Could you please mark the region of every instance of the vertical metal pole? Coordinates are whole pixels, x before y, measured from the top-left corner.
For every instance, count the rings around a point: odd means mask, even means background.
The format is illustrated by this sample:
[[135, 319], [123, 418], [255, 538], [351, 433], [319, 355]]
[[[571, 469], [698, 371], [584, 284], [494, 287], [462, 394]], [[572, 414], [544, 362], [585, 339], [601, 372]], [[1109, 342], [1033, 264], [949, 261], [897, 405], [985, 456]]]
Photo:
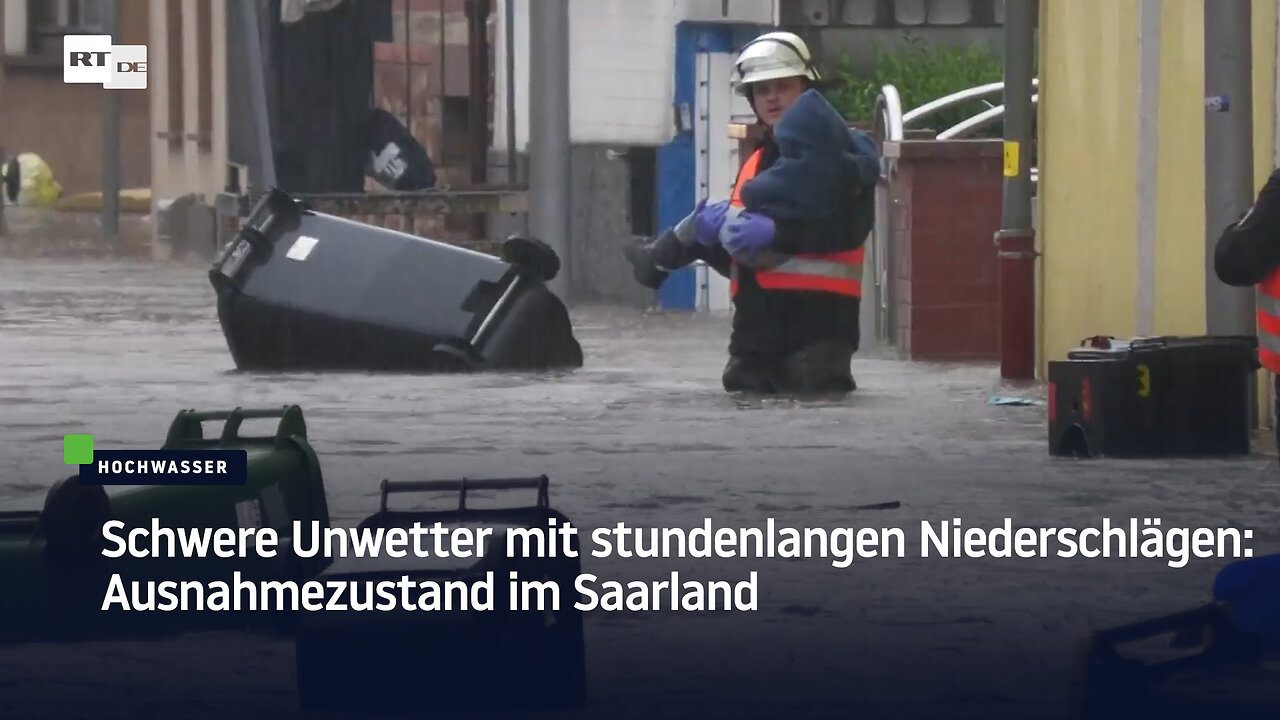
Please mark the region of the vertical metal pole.
[[1214, 245], [1225, 227], [1236, 220], [1253, 202], [1251, 35], [1251, 3], [1247, 0], [1206, 0], [1204, 8], [1205, 22], [1205, 89], [1210, 101], [1205, 123], [1206, 221], [1206, 332], [1212, 335], [1253, 335], [1256, 331], [1254, 297], [1252, 288], [1234, 288], [1217, 281], [1213, 261]]
[[515, 16], [514, 5], [516, 0], [504, 0], [504, 22], [505, 68], [506, 86], [505, 90], [506, 102], [506, 135], [508, 184], [515, 186], [518, 182], [518, 177], [516, 156], [517, 150], [516, 140], [515, 77]]
[[[483, 187], [487, 182], [490, 116], [490, 46], [488, 32], [488, 22], [491, 12], [490, 0], [467, 0], [466, 11], [468, 25], [469, 85], [469, 144], [470, 180], [473, 187]], [[472, 213], [470, 220], [470, 234], [473, 241], [482, 241], [487, 234], [487, 216], [483, 213]]]
[[570, 252], [570, 150], [569, 23], [568, 0], [536, 0], [529, 2], [530, 30], [530, 117], [537, 120], [530, 123], [529, 217], [532, 236], [548, 244], [561, 259], [561, 273], [549, 283], [549, 288], [567, 303], [569, 290]]
[[468, 82], [469, 108], [470, 180], [478, 186], [487, 182], [487, 159], [489, 144], [489, 114], [490, 48], [488, 38], [488, 23], [491, 8], [489, 0], [467, 0], [469, 72]]
[[1032, 73], [1034, 65], [1036, 14], [1036, 0], [1007, 0], [1005, 8], [1004, 38], [1005, 42], [1004, 89], [1005, 174], [1001, 230], [995, 235], [998, 252], [1001, 317], [1001, 373], [1003, 378], [1022, 380], [1035, 379], [1035, 233], [1032, 220], [1030, 165], [1034, 139], [1032, 135]]
[[[2, 173], [0, 176], [0, 236], [8, 236], [8, 230], [7, 221], [5, 215], [5, 210], [6, 200], [4, 196], [8, 193], [4, 188], [5, 185]], [[9, 160], [4, 148], [0, 146], [0, 168], [3, 168], [3, 164]], [[0, 90], [0, 97], [3, 97], [3, 92]], [[15, 166], [14, 170], [16, 173], [17, 169]]]
[[1135, 297], [1135, 333], [1141, 337], [1156, 333], [1155, 314], [1156, 257], [1158, 215], [1159, 109], [1160, 101], [1161, 24], [1163, 0], [1139, 0], [1139, 21], [1138, 38], [1139, 60], [1138, 99], [1138, 157], [1137, 286]]
[[403, 18], [404, 42], [404, 83], [405, 122], [406, 128], [411, 136], [413, 135], [412, 115], [413, 117], [412, 98], [412, 53], [410, 0], [403, 0], [404, 7]]
[[[119, 194], [121, 181], [120, 172], [120, 90], [103, 90], [101, 185], [102, 194], [101, 225], [103, 240], [109, 247], [117, 247], [119, 236]], [[104, 0], [102, 7], [105, 34], [111, 35], [113, 44], [119, 43], [119, 0]]]
[[236, 0], [241, 10], [240, 16], [244, 40], [243, 47], [245, 51], [251, 109], [258, 149], [256, 167], [251, 165], [248, 183], [250, 189], [266, 190], [277, 185], [270, 118], [268, 109], [266, 85], [266, 71], [257, 3], [253, 0]]
[[439, 112], [441, 117], [443, 117], [445, 99], [449, 96], [449, 87], [447, 71], [447, 48], [448, 40], [446, 7], [445, 0], [438, 0], [439, 4], [438, 20], [439, 70], [439, 84], [440, 90], [439, 101], [441, 105]]

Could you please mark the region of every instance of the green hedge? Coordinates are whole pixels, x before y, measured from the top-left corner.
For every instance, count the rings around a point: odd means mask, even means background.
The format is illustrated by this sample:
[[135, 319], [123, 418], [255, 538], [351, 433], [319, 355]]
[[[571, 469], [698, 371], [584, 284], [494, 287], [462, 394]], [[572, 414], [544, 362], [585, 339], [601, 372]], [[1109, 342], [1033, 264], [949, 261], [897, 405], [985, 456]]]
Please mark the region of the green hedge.
[[[872, 74], [853, 72], [847, 55], [842, 55], [825, 64], [822, 69], [831, 86], [826, 94], [832, 103], [852, 122], [870, 124], [877, 96], [884, 85], [893, 84], [900, 94], [904, 112], [957, 91], [1003, 80], [1003, 61], [999, 54], [987, 46], [975, 44], [963, 47], [942, 47], [926, 46], [917, 38], [908, 36], [906, 48], [876, 51]], [[912, 127], [941, 131], [1001, 102], [999, 94], [937, 112]], [[998, 121], [970, 137], [999, 137], [1003, 130]]]

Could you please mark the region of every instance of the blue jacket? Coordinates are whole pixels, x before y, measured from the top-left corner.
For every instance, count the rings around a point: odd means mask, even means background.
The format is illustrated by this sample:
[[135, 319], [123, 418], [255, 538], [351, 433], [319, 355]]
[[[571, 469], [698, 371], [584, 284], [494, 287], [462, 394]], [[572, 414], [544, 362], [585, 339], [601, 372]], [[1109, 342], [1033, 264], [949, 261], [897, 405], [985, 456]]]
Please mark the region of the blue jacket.
[[1257, 634], [1265, 645], [1272, 650], [1280, 651], [1280, 553], [1233, 562], [1221, 569], [1215, 580], [1213, 592], [1215, 601], [1230, 603], [1234, 624], [1242, 631]]
[[787, 110], [772, 130], [779, 152], [779, 159], [741, 187], [742, 201], [748, 211], [761, 213], [775, 220], [820, 218], [831, 215], [850, 194], [875, 184], [880, 173], [879, 152], [873, 137], [864, 132], [851, 128], [835, 108], [817, 90], [811, 89], [803, 93]]

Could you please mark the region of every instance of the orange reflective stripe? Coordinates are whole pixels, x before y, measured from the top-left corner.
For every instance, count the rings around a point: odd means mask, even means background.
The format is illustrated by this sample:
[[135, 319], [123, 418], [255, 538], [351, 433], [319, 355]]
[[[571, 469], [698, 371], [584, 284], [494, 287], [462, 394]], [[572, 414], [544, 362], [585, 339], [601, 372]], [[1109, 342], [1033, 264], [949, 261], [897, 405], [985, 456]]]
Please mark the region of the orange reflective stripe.
[[759, 148], [752, 153], [741, 167], [730, 198], [730, 204], [737, 207], [744, 207], [743, 203], [741, 199], [741, 189], [745, 183], [754, 178], [757, 173], [763, 154], [763, 148]]
[[[755, 271], [756, 282], [762, 289], [775, 290], [801, 290], [825, 292], [861, 298], [861, 281], [863, 270], [864, 248], [830, 254], [799, 254], [791, 256], [773, 269]], [[742, 207], [741, 190], [744, 184], [756, 176], [763, 154], [763, 148], [755, 150], [740, 169], [729, 203], [736, 207]], [[735, 298], [739, 287], [739, 263], [734, 259], [731, 264], [730, 283], [730, 296]]]
[[[811, 258], [793, 258], [772, 269], [756, 271], [755, 276], [758, 284], [762, 289], [777, 290], [803, 290], [829, 292], [861, 298], [861, 276], [864, 268], [860, 262], [850, 263]], [[731, 277], [731, 289], [734, 282]]]
[[795, 255], [774, 269], [757, 271], [757, 281], [762, 288], [819, 291], [861, 297], [861, 282], [863, 270], [864, 247], [856, 250], [834, 253], [829, 255], [807, 254]]
[[[754, 178], [758, 171], [763, 154], [763, 148], [758, 148], [752, 153], [741, 167], [732, 192], [730, 200], [731, 205], [739, 208], [744, 207], [741, 197], [741, 190], [745, 183]], [[731, 260], [730, 291], [731, 298], [737, 295], [739, 284], [739, 263], [735, 260]]]
[[[1273, 315], [1266, 312], [1260, 307], [1257, 313], [1258, 329], [1263, 332], [1280, 337], [1280, 316]], [[1263, 296], [1259, 296], [1259, 305], [1263, 305]]]
[[1262, 366], [1275, 373], [1280, 373], [1280, 353], [1274, 352], [1264, 347], [1259, 347], [1259, 360]]
[[762, 288], [770, 290], [788, 290], [825, 292], [855, 297], [861, 297], [861, 281], [783, 273], [757, 273], [757, 281]]
[[1265, 368], [1275, 373], [1280, 373], [1280, 269], [1273, 272], [1257, 286], [1257, 308], [1256, 315], [1258, 327], [1259, 361]]

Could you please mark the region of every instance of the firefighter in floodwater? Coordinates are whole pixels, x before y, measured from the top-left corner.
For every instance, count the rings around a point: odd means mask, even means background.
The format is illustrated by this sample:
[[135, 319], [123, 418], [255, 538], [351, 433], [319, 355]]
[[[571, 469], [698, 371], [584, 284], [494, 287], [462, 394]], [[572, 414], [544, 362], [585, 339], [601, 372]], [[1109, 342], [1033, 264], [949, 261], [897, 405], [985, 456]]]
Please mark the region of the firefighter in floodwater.
[[[1214, 267], [1218, 279], [1228, 285], [1239, 287], [1256, 286], [1256, 314], [1259, 362], [1271, 373], [1273, 385], [1276, 445], [1280, 448], [1280, 169], [1275, 169], [1257, 196], [1251, 208], [1222, 232], [1215, 246]], [[1231, 606], [1232, 622], [1237, 628], [1260, 637], [1273, 648], [1280, 648], [1280, 554], [1262, 555], [1235, 562], [1221, 569], [1214, 583], [1214, 600]]]
[[745, 96], [766, 132], [762, 145], [742, 165], [730, 200], [713, 203], [701, 200], [692, 214], [651, 241], [625, 248], [639, 283], [657, 290], [670, 272], [700, 259], [730, 280], [734, 312], [728, 363], [721, 378], [726, 392], [847, 393], [857, 388], [849, 366], [859, 344], [859, 317], [864, 243], [873, 226], [875, 186], [879, 173], [879, 151], [870, 136], [851, 127], [817, 89], [820, 78], [804, 40], [791, 33], [769, 31], [746, 45], [734, 66], [736, 91]]
[[[1256, 286], [1259, 359], [1263, 367], [1271, 372], [1275, 386], [1276, 415], [1280, 419], [1280, 169], [1276, 169], [1271, 175], [1258, 195], [1254, 204], [1240, 219], [1226, 228], [1216, 243], [1214, 260], [1216, 276], [1225, 284], [1239, 287]], [[1276, 442], [1280, 447], [1280, 422], [1276, 422]]]

